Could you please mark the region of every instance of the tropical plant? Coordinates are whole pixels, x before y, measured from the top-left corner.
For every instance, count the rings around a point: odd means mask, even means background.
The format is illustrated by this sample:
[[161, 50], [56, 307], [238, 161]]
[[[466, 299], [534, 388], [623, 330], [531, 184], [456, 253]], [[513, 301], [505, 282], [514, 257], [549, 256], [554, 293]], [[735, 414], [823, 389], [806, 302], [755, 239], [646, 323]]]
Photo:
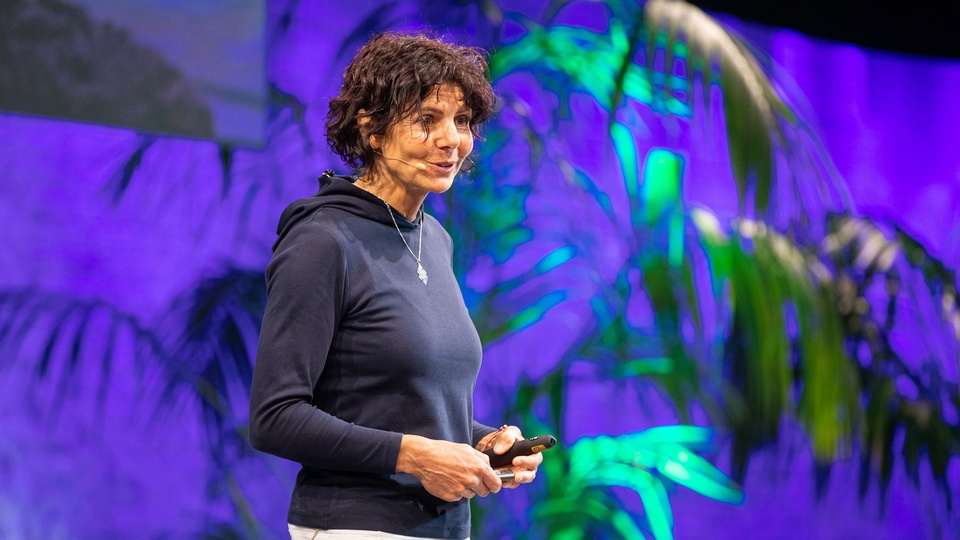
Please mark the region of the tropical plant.
[[[223, 275], [203, 280], [196, 288], [175, 299], [164, 320], [148, 322], [99, 300], [92, 301], [31, 289], [0, 291], [0, 349], [8, 360], [0, 369], [10, 369], [9, 360], [30, 359], [33, 364], [32, 383], [43, 389], [52, 384], [53, 395], [70, 396], [79, 372], [96, 373], [97, 416], [107, 414], [104, 401], [111, 387], [127, 384], [149, 389], [139, 391], [142, 402], [129, 404], [149, 409], [154, 419], [170, 415], [183, 400], [199, 409], [207, 437], [211, 472], [207, 480], [210, 497], [227, 501], [240, 523], [209, 522], [214, 529], [235, 529], [245, 537], [265, 537], [266, 531], [250, 509], [250, 495], [244, 492], [237, 476], [238, 463], [254, 454], [248, 442], [244, 418], [253, 362], [248, 351], [254, 350], [265, 301], [263, 274], [228, 267]], [[70, 402], [59, 398], [39, 413], [47, 422], [54, 420]], [[129, 372], [129, 361], [140, 379], [120, 384], [113, 375], [113, 371]]]
[[[672, 537], [670, 502], [647, 463], [633, 457], [640, 434], [570, 441], [565, 432], [568, 401], [583, 363], [594, 364], [596, 380], [653, 381], [684, 423], [690, 423], [694, 407], [706, 409], [709, 422], [730, 438], [733, 478], [743, 481], [752, 452], [779, 440], [785, 425], [801, 425], [815, 456], [818, 493], [824, 488], [831, 464], [856, 452], [861, 455], [861, 496], [875, 477], [885, 493], [897, 451], [918, 486], [920, 464], [927, 463], [949, 508], [948, 461], [960, 452], [957, 380], [944, 380], [944, 364], [958, 359], [955, 276], [900, 228], [893, 238], [845, 210], [845, 192], [813, 130], [797, 114], [783, 86], [769, 78], [747, 44], [694, 7], [681, 1], [650, 0], [642, 6], [610, 0], [607, 27], [602, 31], [551, 23], [551, 18], [578, 2], [554, 2], [539, 22], [509, 11], [497, 14], [514, 27], [513, 38], [494, 47], [490, 71], [501, 88], [513, 130], [491, 134], [476, 180], [448, 196], [443, 206], [462, 212], [450, 229], [463, 232], [459, 245], [475, 250], [459, 260], [489, 257], [510, 270], [511, 277], [465, 288], [487, 348], [518, 332], [537, 333], [537, 325], [552, 312], [577, 313], [577, 302], [590, 305], [589, 316], [579, 315], [568, 348], [522, 387], [503, 419], [561, 435], [575, 450], [554, 452], [544, 466], [548, 486], [532, 510], [535, 521], [522, 538], [640, 537], [638, 526], [659, 539]], [[684, 165], [681, 124], [725, 133], [739, 212], [728, 222], [706, 208], [691, 208], [681, 197]], [[601, 110], [608, 126], [605, 144], [579, 136], [576, 106], [586, 100]], [[555, 215], [533, 215], [537, 196], [591, 216], [590, 230], [558, 224]], [[482, 502], [476, 525], [486, 536], [509, 534], [518, 515], [498, 521], [498, 502]], [[644, 513], [621, 514], [613, 486], [627, 486], [640, 495]], [[897, 350], [890, 336], [924, 329], [926, 347]], [[677, 149], [653, 149], [640, 159], [645, 132], [652, 140], [677, 139]], [[641, 325], [632, 313], [637, 303], [647, 304], [653, 320]], [[617, 167], [603, 169], [591, 161], [595, 154], [612, 155]], [[582, 458], [599, 445], [606, 447], [612, 461]], [[527, 148], [529, 162], [521, 163], [502, 148]], [[894, 317], [910, 304], [924, 306], [915, 317]], [[535, 109], [543, 102], [555, 104], [548, 119]], [[592, 214], [565, 201], [590, 201]], [[735, 491], [715, 467], [708, 473]], [[715, 110], [716, 91], [722, 91], [722, 114]], [[517, 174], [530, 175], [530, 184], [516, 185]], [[511, 212], [490, 216], [507, 201]], [[721, 116], [721, 127], [699, 119]], [[913, 287], [899, 285], [909, 273]], [[526, 212], [512, 210], [519, 200]], [[617, 251], [613, 261], [602, 251]], [[529, 91], [534, 80], [542, 91]]]

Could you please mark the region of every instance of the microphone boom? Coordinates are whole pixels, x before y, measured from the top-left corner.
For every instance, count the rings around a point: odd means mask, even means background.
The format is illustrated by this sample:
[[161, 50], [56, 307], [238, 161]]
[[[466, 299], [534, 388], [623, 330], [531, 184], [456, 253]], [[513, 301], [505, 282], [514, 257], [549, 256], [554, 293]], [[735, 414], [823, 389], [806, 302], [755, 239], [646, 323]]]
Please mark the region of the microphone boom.
[[386, 159], [398, 161], [412, 167], [422, 171], [425, 171], [427, 168], [425, 164], [421, 162], [413, 163], [407, 161], [397, 157], [387, 156], [381, 152], [378, 152]]

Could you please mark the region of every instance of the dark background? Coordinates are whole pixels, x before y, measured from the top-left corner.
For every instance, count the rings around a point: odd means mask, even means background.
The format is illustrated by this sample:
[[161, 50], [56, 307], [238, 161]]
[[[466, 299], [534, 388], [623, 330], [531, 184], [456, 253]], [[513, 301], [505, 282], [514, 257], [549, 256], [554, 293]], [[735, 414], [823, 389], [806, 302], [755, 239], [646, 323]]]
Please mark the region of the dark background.
[[863, 0], [832, 0], [779, 1], [759, 0], [700, 0], [692, 2], [704, 10], [727, 13], [749, 21], [801, 31], [812, 36], [857, 44], [867, 47], [895, 52], [951, 58], [960, 58], [960, 0], [920, 0], [909, 2], [882, 2]]

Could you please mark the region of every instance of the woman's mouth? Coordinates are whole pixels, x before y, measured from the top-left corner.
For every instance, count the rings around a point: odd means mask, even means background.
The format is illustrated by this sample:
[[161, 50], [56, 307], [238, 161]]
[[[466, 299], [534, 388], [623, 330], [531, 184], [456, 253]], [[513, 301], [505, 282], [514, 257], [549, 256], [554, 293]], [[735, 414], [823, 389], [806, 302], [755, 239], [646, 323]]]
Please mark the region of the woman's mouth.
[[437, 169], [441, 171], [448, 172], [454, 170], [456, 167], [456, 162], [452, 161], [444, 161], [440, 162], [431, 162], [431, 164]]

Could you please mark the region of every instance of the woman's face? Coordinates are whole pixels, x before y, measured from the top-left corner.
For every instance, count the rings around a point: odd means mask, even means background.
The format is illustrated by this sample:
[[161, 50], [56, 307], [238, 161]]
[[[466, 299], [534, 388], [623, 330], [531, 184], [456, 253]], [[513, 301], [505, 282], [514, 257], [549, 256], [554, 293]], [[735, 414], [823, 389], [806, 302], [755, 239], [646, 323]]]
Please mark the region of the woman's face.
[[464, 160], [472, 151], [474, 140], [471, 128], [471, 112], [464, 104], [462, 90], [457, 84], [444, 83], [424, 98], [421, 104], [422, 118], [415, 111], [410, 115], [390, 125], [382, 140], [370, 139], [378, 155], [377, 171], [381, 179], [406, 192], [408, 196], [423, 197], [429, 192], [441, 193], [450, 188]]

